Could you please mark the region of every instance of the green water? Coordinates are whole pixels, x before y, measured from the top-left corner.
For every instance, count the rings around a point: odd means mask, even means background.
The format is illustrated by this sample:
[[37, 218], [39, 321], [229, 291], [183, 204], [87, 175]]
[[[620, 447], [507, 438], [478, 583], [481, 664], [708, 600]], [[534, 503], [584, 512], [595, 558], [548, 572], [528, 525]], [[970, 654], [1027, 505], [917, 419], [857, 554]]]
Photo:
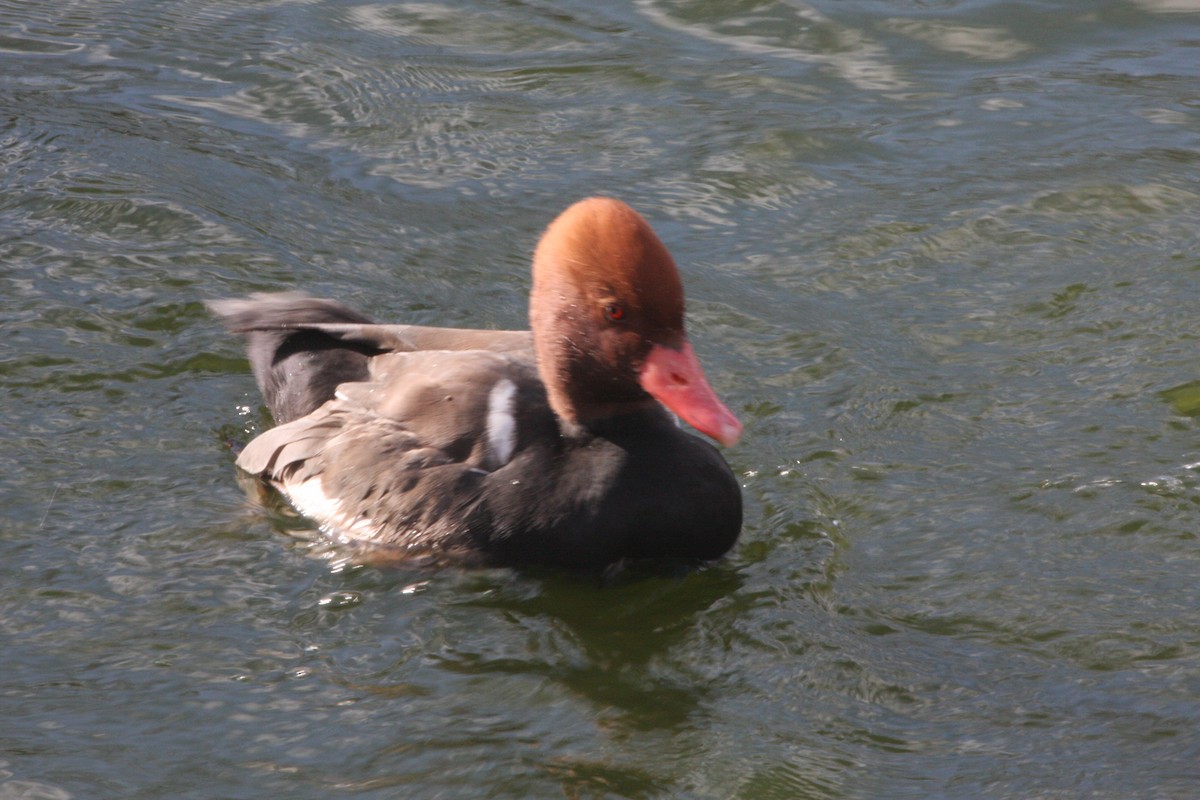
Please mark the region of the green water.
[[[1078, 3], [942, 2], [355, 2], [351, 0], [0, 0], [0, 776], [0, 799], [534, 797], [725, 798], [1192, 798], [1200, 796], [1200, 461], [1200, 6], [1186, 0]], [[570, 201], [591, 194], [620, 195], [649, 217], [683, 268], [692, 338], [716, 390], [747, 424], [742, 442], [726, 454], [744, 486], [748, 517], [740, 544], [724, 562], [689, 575], [634, 573], [606, 583], [561, 573], [363, 569], [327, 553], [303, 523], [251, 503], [238, 484], [230, 448], [267, 424], [238, 344], [206, 315], [205, 299], [290, 287], [339, 298], [382, 320], [485, 327], [524, 326], [529, 256], [540, 230]]]

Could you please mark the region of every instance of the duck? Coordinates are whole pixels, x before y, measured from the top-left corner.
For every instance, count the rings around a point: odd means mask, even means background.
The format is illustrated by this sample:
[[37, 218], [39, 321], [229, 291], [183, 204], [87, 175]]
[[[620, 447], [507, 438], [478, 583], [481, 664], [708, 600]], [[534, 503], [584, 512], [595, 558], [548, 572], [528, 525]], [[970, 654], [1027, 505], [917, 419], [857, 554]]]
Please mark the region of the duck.
[[445, 328], [377, 322], [337, 302], [297, 292], [260, 293], [207, 304], [229, 331], [242, 336], [257, 385], [276, 424], [249, 442], [237, 457], [238, 468], [281, 493], [297, 510], [339, 541], [369, 544], [434, 562], [603, 569], [632, 559], [713, 562], [731, 550], [742, 529], [743, 507], [740, 483], [716, 446], [679, 425], [679, 419], [727, 448], [738, 442], [743, 426], [713, 391], [684, 329], [685, 301], [679, 270], [668, 250], [643, 216], [619, 199], [592, 196], [568, 207], [544, 231], [533, 253], [528, 331]]

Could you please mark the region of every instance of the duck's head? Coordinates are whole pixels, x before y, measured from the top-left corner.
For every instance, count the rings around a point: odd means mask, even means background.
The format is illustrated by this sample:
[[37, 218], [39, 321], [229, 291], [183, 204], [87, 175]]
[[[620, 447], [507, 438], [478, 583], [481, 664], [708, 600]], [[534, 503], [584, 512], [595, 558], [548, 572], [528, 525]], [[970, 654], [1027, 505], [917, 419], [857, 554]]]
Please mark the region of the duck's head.
[[588, 198], [571, 206], [552, 222], [540, 240], [534, 256], [530, 313], [540, 372], [556, 414], [569, 421], [583, 423], [637, 410], [657, 400], [701, 432], [728, 446], [737, 442], [743, 426], [714, 393], [684, 332], [684, 293], [674, 260], [647, 222], [624, 202], [607, 198]]

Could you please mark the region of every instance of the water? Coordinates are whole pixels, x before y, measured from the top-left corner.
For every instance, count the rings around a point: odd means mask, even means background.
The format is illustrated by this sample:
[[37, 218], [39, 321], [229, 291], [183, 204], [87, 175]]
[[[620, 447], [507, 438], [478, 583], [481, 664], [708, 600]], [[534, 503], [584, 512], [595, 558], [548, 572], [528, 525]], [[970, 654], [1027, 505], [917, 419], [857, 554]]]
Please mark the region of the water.
[[[1095, 3], [919, 2], [473, 2], [0, 0], [0, 521], [0, 799], [181, 797], [1192, 798], [1200, 795], [1200, 338], [1200, 6], [1190, 0], [1104, 0]], [[302, 522], [252, 504], [238, 485], [229, 446], [267, 425], [238, 345], [205, 314], [202, 301], [257, 290], [303, 287], [397, 322], [522, 327], [529, 255], [540, 229], [571, 200], [596, 192], [621, 196], [648, 216], [683, 266], [692, 336], [714, 386], [748, 426], [742, 443], [726, 453], [743, 483], [749, 512], [741, 543], [723, 563], [688, 575], [637, 573], [607, 583], [565, 574], [360, 568], [329, 557]]]

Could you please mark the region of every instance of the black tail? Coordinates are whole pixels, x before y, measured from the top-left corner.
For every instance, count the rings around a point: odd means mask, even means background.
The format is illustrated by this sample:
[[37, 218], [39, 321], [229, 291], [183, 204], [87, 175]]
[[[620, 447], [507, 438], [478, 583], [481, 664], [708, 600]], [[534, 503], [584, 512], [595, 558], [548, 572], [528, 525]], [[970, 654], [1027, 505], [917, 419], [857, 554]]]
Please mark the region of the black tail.
[[260, 392], [278, 425], [309, 414], [332, 397], [338, 384], [368, 379], [368, 358], [384, 351], [363, 343], [343, 340], [304, 326], [323, 323], [346, 323], [371, 324], [370, 319], [334, 301], [310, 297], [306, 293], [260, 293], [244, 298], [211, 301], [208, 306], [230, 331], [246, 336], [247, 352]]

